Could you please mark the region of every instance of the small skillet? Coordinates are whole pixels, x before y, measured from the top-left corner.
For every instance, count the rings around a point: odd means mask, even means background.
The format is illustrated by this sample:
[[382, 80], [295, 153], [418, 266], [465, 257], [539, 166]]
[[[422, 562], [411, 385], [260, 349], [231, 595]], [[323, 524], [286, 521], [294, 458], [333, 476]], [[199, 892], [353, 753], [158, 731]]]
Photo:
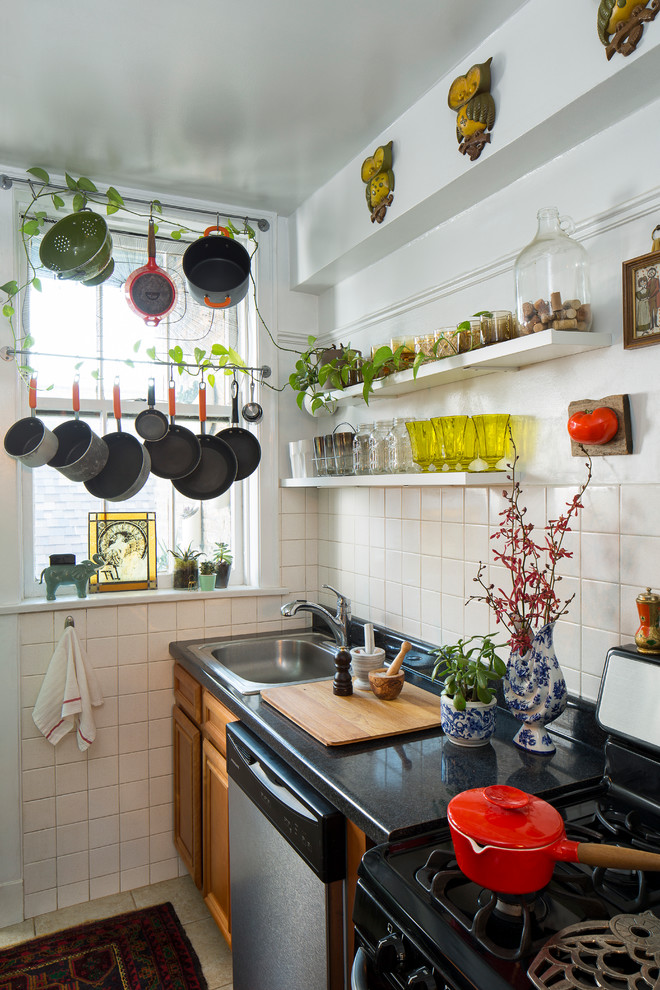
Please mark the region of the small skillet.
[[239, 421], [238, 410], [238, 383], [235, 377], [231, 385], [232, 397], [232, 419], [231, 426], [220, 431], [216, 436], [226, 442], [233, 450], [237, 460], [238, 466], [236, 477], [237, 481], [242, 480], [250, 475], [256, 470], [261, 458], [261, 448], [257, 437], [247, 430], [238, 426]]

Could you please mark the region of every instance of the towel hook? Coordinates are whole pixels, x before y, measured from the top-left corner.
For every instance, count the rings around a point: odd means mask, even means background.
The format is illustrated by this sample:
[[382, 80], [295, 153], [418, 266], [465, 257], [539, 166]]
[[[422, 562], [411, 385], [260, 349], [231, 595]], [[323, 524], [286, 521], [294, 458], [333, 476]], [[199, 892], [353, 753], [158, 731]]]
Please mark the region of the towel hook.
[[68, 615], [65, 620], [64, 626], [66, 630], [67, 627], [75, 627], [74, 618], [70, 615]]

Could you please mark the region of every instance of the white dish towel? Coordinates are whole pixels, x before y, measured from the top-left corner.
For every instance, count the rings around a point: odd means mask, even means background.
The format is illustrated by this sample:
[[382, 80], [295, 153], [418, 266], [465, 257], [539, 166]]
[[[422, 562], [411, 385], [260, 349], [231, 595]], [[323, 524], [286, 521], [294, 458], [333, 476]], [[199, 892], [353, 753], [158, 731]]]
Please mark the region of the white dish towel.
[[54, 745], [75, 726], [78, 748], [82, 751], [86, 751], [96, 737], [96, 728], [92, 709], [104, 703], [96, 675], [80, 643], [74, 627], [69, 625], [65, 629], [51, 659], [32, 714], [34, 723], [47, 740]]

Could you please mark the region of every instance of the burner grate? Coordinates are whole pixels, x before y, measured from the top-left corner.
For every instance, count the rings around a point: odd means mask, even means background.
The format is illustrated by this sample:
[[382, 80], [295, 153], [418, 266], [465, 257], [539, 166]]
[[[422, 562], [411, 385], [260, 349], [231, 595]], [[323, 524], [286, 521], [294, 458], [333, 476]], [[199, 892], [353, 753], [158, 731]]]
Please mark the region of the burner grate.
[[580, 990], [593, 990], [597, 987], [607, 990], [656, 990], [660, 979], [660, 921], [651, 911], [638, 915], [621, 914], [608, 921], [577, 924], [553, 936], [535, 958], [528, 969], [528, 975], [534, 986], [542, 990], [549, 988], [576, 988]]

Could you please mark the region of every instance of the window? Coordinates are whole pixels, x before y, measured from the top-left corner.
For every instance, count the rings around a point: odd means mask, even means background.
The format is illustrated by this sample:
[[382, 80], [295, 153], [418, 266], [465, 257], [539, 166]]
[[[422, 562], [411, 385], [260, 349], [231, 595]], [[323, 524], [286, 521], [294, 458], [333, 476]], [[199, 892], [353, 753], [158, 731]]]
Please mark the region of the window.
[[[170, 365], [153, 363], [146, 352], [153, 347], [162, 361], [172, 347], [181, 347], [184, 359], [195, 360], [196, 348], [209, 352], [215, 342], [231, 347], [252, 364], [256, 363], [255, 328], [251, 292], [239, 305], [226, 310], [207, 309], [190, 300], [180, 262], [188, 244], [158, 237], [156, 261], [174, 281], [178, 296], [173, 310], [155, 327], [146, 326], [142, 318], [130, 309], [123, 288], [127, 276], [147, 262], [146, 235], [112, 229], [115, 270], [108, 280], [95, 288], [57, 278], [40, 269], [41, 293], [30, 287], [23, 302], [22, 326], [33, 338], [30, 363], [38, 372], [38, 414], [50, 428], [73, 417], [72, 388], [75, 374], [80, 376], [81, 417], [99, 436], [117, 429], [112, 412], [112, 388], [116, 376], [120, 382], [122, 411], [121, 430], [134, 433], [134, 417], [147, 406], [148, 378], [155, 377], [157, 404], [166, 402]], [[75, 552], [79, 561], [88, 555], [87, 527], [89, 511], [156, 510], [157, 523], [159, 586], [168, 584], [162, 577], [173, 568], [167, 549], [190, 544], [211, 555], [215, 542], [229, 543], [233, 552], [232, 583], [243, 583], [246, 572], [243, 549], [246, 511], [243, 484], [233, 485], [223, 497], [194, 502], [178, 494], [170, 482], [151, 475], [143, 488], [128, 501], [103, 503], [89, 494], [83, 484], [71, 482], [51, 467], [23, 473], [27, 596], [43, 594], [37, 580], [51, 553]], [[207, 432], [215, 432], [229, 422], [231, 376], [216, 374], [214, 384], [207, 387]], [[197, 378], [175, 371], [177, 420], [198, 434]]]

